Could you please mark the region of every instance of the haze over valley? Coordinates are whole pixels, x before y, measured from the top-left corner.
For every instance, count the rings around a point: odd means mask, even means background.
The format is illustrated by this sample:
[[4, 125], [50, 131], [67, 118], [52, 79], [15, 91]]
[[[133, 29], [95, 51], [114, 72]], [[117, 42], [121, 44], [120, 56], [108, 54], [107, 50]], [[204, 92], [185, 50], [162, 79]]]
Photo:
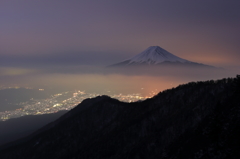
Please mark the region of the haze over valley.
[[78, 1], [46, 0], [37, 1], [27, 0], [0, 0], [0, 7], [0, 159], [26, 158], [39, 159], [54, 158], [58, 159], [63, 158], [73, 159], [80, 158], [105, 158], [133, 158], [153, 158], [179, 158], [194, 159], [217, 158], [221, 159], [230, 158], [236, 159], [240, 157], [238, 148], [240, 141], [239, 135], [240, 111], [239, 103], [240, 73], [240, 20], [240, 1], [233, 0], [225, 1], [213, 1], [171, 0], [130, 0], [113, 1], [85, 0]]
[[184, 83], [195, 81], [199, 81], [211, 79], [216, 79], [233, 76], [238, 73], [233, 70], [192, 62], [188, 60], [180, 58], [170, 53], [158, 46], [151, 46], [144, 51], [136, 55], [132, 58], [119, 64], [115, 64], [108, 66], [79, 66], [57, 67], [51, 66], [38, 68], [37, 71], [33, 71], [33, 72], [22, 69], [10, 68], [7, 67], [2, 69], [3, 74], [5, 72], [1, 79], [6, 84], [1, 86], [1, 109], [0, 116], [1, 120], [5, 120], [28, 115], [47, 114], [57, 112], [61, 110], [69, 110], [86, 98], [91, 98], [96, 96], [105, 94], [123, 101], [132, 102], [149, 98], [161, 91], [172, 88]]

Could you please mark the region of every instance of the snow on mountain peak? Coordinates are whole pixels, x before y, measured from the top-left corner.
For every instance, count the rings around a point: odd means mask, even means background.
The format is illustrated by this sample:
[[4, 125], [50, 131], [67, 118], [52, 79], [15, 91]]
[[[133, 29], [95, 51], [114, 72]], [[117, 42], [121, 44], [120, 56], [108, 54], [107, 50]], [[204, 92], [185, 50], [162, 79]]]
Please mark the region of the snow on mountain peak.
[[127, 59], [123, 61], [109, 66], [110, 67], [132, 66], [147, 66], [145, 65], [154, 66], [174, 66], [192, 67], [211, 68], [215, 68], [215, 67], [208, 65], [203, 64], [190, 61], [186, 60], [174, 55], [162, 48], [158, 46], [151, 46], [147, 48], [147, 49], [131, 58]]
[[134, 63], [143, 63], [154, 64], [158, 64], [166, 61], [171, 62], [182, 62], [180, 63], [190, 62], [190, 61], [183, 59], [172, 54], [162, 48], [158, 46], [150, 46], [144, 51], [140, 53], [132, 58], [129, 59], [129, 64]]

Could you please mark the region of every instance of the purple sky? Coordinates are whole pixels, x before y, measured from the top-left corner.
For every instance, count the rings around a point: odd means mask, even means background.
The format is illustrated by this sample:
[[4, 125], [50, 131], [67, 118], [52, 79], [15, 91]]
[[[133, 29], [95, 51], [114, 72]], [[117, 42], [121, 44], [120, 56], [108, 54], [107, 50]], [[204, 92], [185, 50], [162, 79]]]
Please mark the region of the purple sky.
[[100, 65], [104, 66], [118, 62], [141, 52], [150, 46], [157, 45], [178, 56], [193, 61], [222, 67], [227, 66], [240, 66], [239, 62], [240, 56], [240, 0], [180, 0], [121, 0], [117, 1], [103, 0], [69, 0], [0, 0], [0, 66], [15, 67], [25, 67], [40, 65]]

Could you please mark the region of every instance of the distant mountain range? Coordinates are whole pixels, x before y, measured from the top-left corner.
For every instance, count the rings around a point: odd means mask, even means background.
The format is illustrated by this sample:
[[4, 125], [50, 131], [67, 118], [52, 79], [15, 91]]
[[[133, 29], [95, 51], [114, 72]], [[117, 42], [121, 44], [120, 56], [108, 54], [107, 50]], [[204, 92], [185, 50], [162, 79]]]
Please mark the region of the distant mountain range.
[[121, 159], [125, 158], [136, 159], [140, 158], [153, 159], [159, 158], [166, 159], [204, 159], [208, 158], [227, 159], [240, 159], [240, 153], [239, 151], [240, 143], [240, 75], [235, 78], [227, 78], [220, 80], [213, 80], [202, 82], [193, 82], [168, 90], [161, 92], [152, 98], [142, 101], [131, 103], [124, 103], [106, 96], [99, 96], [95, 98], [85, 100], [80, 104], [58, 119], [42, 128], [20, 142], [12, 143], [12, 147], [0, 147], [0, 159], [17, 159], [21, 158], [42, 159], [50, 158], [59, 159]]
[[186, 60], [177, 56], [172, 54], [169, 52], [158, 46], [150, 46], [149, 48], [133, 57], [118, 63], [110, 65], [110, 66], [107, 67], [115, 67], [134, 66], [177, 66], [184, 66], [189, 67], [189, 66], [209, 68], [213, 68], [215, 67], [211, 66]]

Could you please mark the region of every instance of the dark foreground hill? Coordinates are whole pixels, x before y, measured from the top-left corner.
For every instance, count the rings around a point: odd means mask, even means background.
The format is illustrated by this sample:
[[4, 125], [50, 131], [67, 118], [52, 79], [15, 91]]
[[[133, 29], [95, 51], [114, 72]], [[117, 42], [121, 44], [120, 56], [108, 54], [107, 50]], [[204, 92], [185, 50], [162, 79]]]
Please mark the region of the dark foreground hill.
[[61, 116], [67, 112], [68, 111], [58, 111], [60, 112], [50, 114], [38, 115], [30, 115], [17, 118], [13, 118], [6, 121], [0, 121], [0, 145], [2, 145], [27, 136], [28, 135], [29, 135], [40, 128], [53, 121], [57, 119]]
[[194, 82], [179, 86], [173, 89], [164, 91], [152, 98], [141, 102], [131, 103], [124, 103], [106, 96], [101, 96], [91, 99], [87, 99], [70, 111], [54, 122], [44, 127], [23, 143], [0, 151], [0, 159], [17, 159], [21, 158], [42, 159], [48, 158], [61, 159], [73, 159], [82, 158], [101, 159], [105, 158], [118, 159], [132, 159], [145, 158], [149, 159], [164, 158], [168, 158], [173, 159], [177, 158], [190, 159], [216, 158], [221, 159], [240, 158], [240, 88], [240, 76], [236, 78], [229, 78], [216, 81]]

